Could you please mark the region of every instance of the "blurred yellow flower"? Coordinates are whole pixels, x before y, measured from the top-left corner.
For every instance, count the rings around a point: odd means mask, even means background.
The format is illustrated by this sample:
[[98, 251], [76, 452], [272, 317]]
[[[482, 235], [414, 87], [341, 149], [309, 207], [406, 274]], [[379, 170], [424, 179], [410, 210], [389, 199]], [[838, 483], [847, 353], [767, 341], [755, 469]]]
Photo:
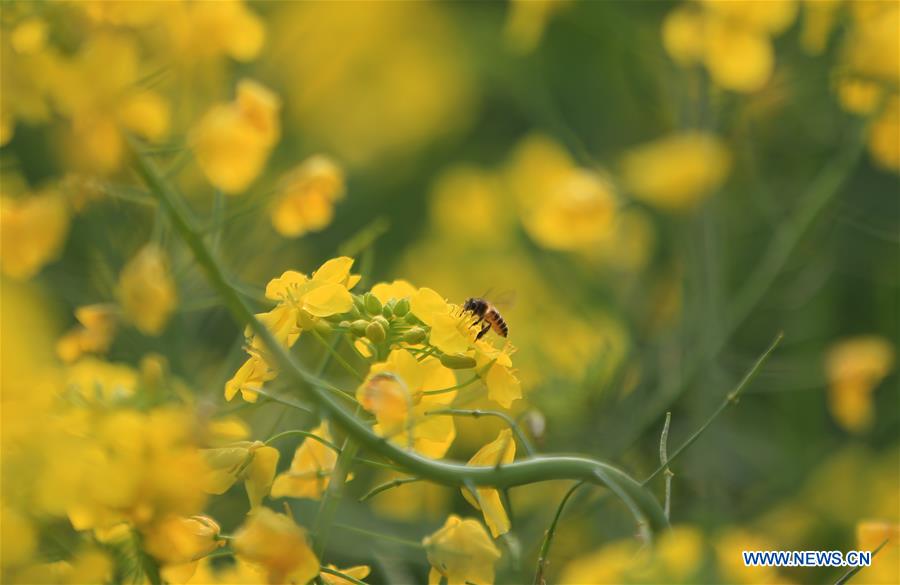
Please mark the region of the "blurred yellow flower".
[[177, 304], [177, 294], [166, 256], [156, 244], [150, 243], [141, 248], [135, 256], [131, 258], [122, 270], [119, 277], [118, 288], [119, 299], [126, 316], [143, 334], [157, 336], [162, 332]]
[[264, 498], [268, 496], [274, 479], [279, 456], [278, 450], [259, 441], [241, 441], [228, 446], [202, 450], [207, 470], [203, 478], [204, 488], [210, 494], [221, 494], [228, 490], [236, 481], [243, 479], [251, 508], [251, 513], [259, 508]]
[[[396, 520], [408, 522], [415, 522], [424, 519], [435, 521], [441, 519], [446, 513], [450, 500], [450, 490], [444, 486], [425, 481], [418, 481], [401, 485], [395, 488], [384, 491], [370, 501], [373, 509], [379, 515]], [[373, 482], [379, 484], [410, 476], [403, 473], [391, 471], [386, 471], [376, 476]]]
[[900, 524], [883, 521], [864, 521], [857, 524], [856, 531], [856, 545], [859, 550], [872, 551], [884, 544], [877, 554], [873, 556], [871, 566], [862, 569], [859, 575], [860, 582], [872, 584], [889, 584], [896, 583], [900, 572]]
[[514, 225], [515, 215], [508, 212], [508, 204], [505, 200], [502, 182], [496, 174], [471, 166], [457, 166], [444, 171], [437, 179], [432, 187], [431, 194], [430, 217], [432, 224], [440, 231], [441, 236], [468, 242], [477, 242], [488, 246], [502, 244]]
[[33, 54], [44, 48], [46, 43], [47, 31], [46, 22], [40, 18], [36, 17], [29, 17], [18, 23], [12, 31], [10, 41], [13, 49], [20, 54]]
[[874, 121], [869, 131], [868, 144], [868, 149], [872, 157], [877, 164], [888, 170], [900, 172], [900, 98], [896, 94], [889, 99], [882, 112]]
[[317, 155], [309, 158], [288, 173], [281, 179], [278, 194], [271, 214], [272, 224], [280, 235], [287, 237], [298, 237], [307, 232], [320, 231], [332, 221], [334, 203], [343, 198], [345, 189], [343, 171], [332, 160], [324, 156]]
[[64, 334], [58, 341], [56, 347], [57, 354], [61, 360], [67, 363], [72, 363], [85, 354], [103, 354], [107, 352], [115, 334], [118, 320], [118, 308], [113, 304], [95, 304], [78, 307], [74, 313], [79, 325]]
[[[314, 439], [306, 438], [301, 443], [296, 450], [289, 470], [278, 475], [275, 479], [271, 492], [273, 498], [285, 497], [304, 498], [319, 500], [327, 489], [337, 460], [337, 454], [333, 449]], [[327, 422], [323, 421], [319, 426], [309, 432], [325, 441], [331, 442], [332, 438]]]
[[390, 353], [385, 361], [372, 364], [369, 374], [357, 390], [356, 397], [362, 407], [375, 415], [377, 423], [372, 430], [401, 446], [413, 449], [428, 457], [440, 458], [445, 455], [456, 435], [453, 418], [448, 416], [426, 415], [430, 411], [445, 407], [453, 401], [457, 393], [452, 391], [429, 395], [428, 391], [450, 388], [456, 384], [455, 375], [433, 357], [418, 361], [407, 350], [397, 349]]
[[319, 574], [319, 562], [308, 544], [306, 532], [286, 515], [276, 513], [267, 508], [260, 508], [250, 515], [246, 523], [235, 533], [232, 543], [238, 556], [248, 562], [258, 565], [266, 570], [269, 584], [289, 583], [307, 583]]
[[459, 34], [450, 7], [432, 3], [403, 2], [361, 3], [300, 2], [274, 5], [267, 63], [268, 71], [285, 79], [285, 108], [297, 128], [317, 147], [328, 150], [349, 166], [368, 166], [403, 159], [442, 136], [466, 127], [475, 91], [474, 76], [465, 58], [469, 48]]
[[97, 402], [106, 402], [111, 403], [131, 397], [135, 394], [138, 384], [138, 376], [136, 371], [129, 365], [108, 362], [104, 360], [89, 356], [85, 356], [68, 367], [65, 374], [65, 382], [67, 389], [72, 390], [79, 394], [82, 399], [90, 403]]
[[825, 361], [825, 368], [829, 383], [829, 407], [837, 422], [844, 428], [850, 431], [857, 432], [864, 430], [870, 426], [874, 415], [872, 399], [872, 393], [884, 377], [892, 370], [894, 361], [894, 349], [887, 340], [876, 336], [862, 336], [841, 341], [830, 348]]
[[624, 182], [635, 197], [666, 210], [675, 211], [690, 210], [723, 183], [729, 173], [731, 160], [729, 152], [717, 137], [699, 132], [686, 132], [661, 138], [653, 142], [637, 147], [626, 153], [622, 161], [622, 174]]
[[0, 569], [22, 565], [31, 559], [37, 547], [37, 535], [31, 521], [16, 509], [4, 505], [0, 507]]
[[[463, 496], [475, 508], [482, 511], [485, 521], [494, 539], [510, 530], [510, 522], [497, 489], [489, 488], [476, 488], [477, 498], [466, 487], [461, 490]], [[512, 463], [515, 457], [516, 445], [510, 429], [502, 429], [494, 441], [485, 445], [469, 460], [468, 464], [474, 466], [486, 466], [490, 467]]]
[[162, 572], [168, 582], [182, 583], [190, 579], [196, 569], [199, 558], [212, 552], [225, 544], [225, 540], [219, 539], [220, 527], [213, 519], [207, 516], [198, 515], [189, 517], [171, 516], [161, 519], [144, 531], [143, 545], [146, 552], [155, 558], [162, 566]]
[[670, 56], [682, 67], [701, 62], [707, 69], [713, 81], [722, 88], [741, 93], [753, 92], [762, 89], [773, 75], [775, 56], [771, 38], [784, 32], [796, 18], [797, 8], [796, 0], [746, 0], [739, 2], [725, 2], [713, 0], [704, 0], [698, 4], [685, 4], [670, 11], [663, 24], [662, 33], [663, 44]]
[[180, 58], [199, 61], [212, 59], [225, 55], [242, 62], [251, 61], [258, 56], [264, 45], [266, 34], [265, 24], [260, 17], [241, 0], [224, 0], [213, 2], [188, 2], [166, 5], [164, 12], [160, 19], [170, 36], [173, 54]]
[[[369, 566], [363, 565], [355, 566], [344, 569], [340, 569], [334, 565], [329, 564], [326, 568], [337, 570], [342, 573], [360, 581], [367, 577], [371, 571]], [[333, 574], [322, 572], [319, 576], [325, 585], [353, 585], [353, 582]]]
[[441, 529], [423, 539], [431, 569], [429, 573], [429, 585], [438, 585], [444, 577], [449, 585], [463, 585], [467, 583], [477, 583], [481, 585], [493, 585], [495, 575], [495, 565], [501, 554], [481, 524], [475, 519], [462, 519], [456, 515], [450, 515]]
[[27, 279], [35, 275], [48, 263], [58, 256], [65, 242], [69, 227], [69, 213], [65, 200], [56, 190], [46, 189], [36, 193], [18, 198], [9, 197], [6, 193], [0, 195], [0, 270], [7, 276], [17, 279]]
[[270, 369], [266, 361], [258, 355], [253, 355], [243, 363], [231, 379], [225, 383], [225, 399], [231, 401], [239, 390], [243, 399], [248, 402], [256, 402], [259, 395], [255, 390], [263, 387], [266, 382], [275, 378], [276, 373]]
[[825, 49], [830, 35], [838, 21], [837, 17], [843, 0], [804, 0], [803, 4], [804, 12], [804, 20], [801, 35], [801, 45], [809, 54], [820, 55]]
[[522, 140], [513, 154], [507, 173], [510, 186], [517, 201], [523, 225], [528, 233], [538, 244], [554, 250], [583, 251], [593, 249], [612, 227], [618, 203], [611, 183], [598, 172], [576, 166], [562, 146], [545, 137], [537, 135]]
[[241, 80], [237, 87], [237, 96], [235, 102], [215, 104], [198, 122], [191, 131], [191, 142], [199, 165], [209, 181], [217, 188], [228, 194], [242, 193], [262, 171], [270, 154], [280, 135], [279, 113], [281, 106], [280, 99], [268, 89], [253, 80]]
[[743, 528], [732, 528], [718, 534], [711, 539], [714, 545], [719, 573], [719, 578], [724, 582], [738, 584], [745, 584], [768, 583], [774, 584], [785, 582], [775, 567], [768, 566], [749, 566], [744, 564], [742, 551], [755, 551], [778, 550], [776, 543], [765, 537]]

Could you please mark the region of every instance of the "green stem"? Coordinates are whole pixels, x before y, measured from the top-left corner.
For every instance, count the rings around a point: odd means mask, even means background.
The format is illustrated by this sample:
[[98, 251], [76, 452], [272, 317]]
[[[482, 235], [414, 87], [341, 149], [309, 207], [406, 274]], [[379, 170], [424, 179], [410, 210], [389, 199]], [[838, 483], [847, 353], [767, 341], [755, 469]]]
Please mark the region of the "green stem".
[[422, 481], [422, 478], [414, 477], [408, 477], [406, 478], [398, 478], [378, 485], [362, 496], [359, 500], [359, 502], [364, 502], [373, 497], [383, 492], [403, 485]]
[[351, 376], [361, 382], [365, 379], [358, 371], [337, 352], [335, 348], [330, 345], [321, 335], [318, 331], [313, 330], [313, 335], [329, 353], [333, 359], [339, 363]]
[[[850, 569], [835, 582], [835, 585], [844, 585], [854, 576], [865, 567], [861, 566], [858, 566]], [[881, 549], [888, 543], [890, 539], [885, 539], [876, 549], [872, 551], [872, 558], [873, 560]]]
[[281, 438], [288, 436], [302, 436], [319, 442], [340, 454], [341, 450], [340, 447], [329, 441], [311, 432], [302, 430], [286, 430], [275, 435], [266, 440], [264, 444], [269, 445], [273, 442]]
[[667, 412], [663, 428], [660, 439], [660, 447], [659, 449], [661, 466], [665, 468], [664, 512], [667, 519], [670, 520], [671, 498], [671, 484], [674, 474], [668, 466], [668, 462], [667, 443], [671, 420], [671, 412]]
[[660, 473], [667, 469], [669, 465], [681, 455], [690, 445], [694, 443], [727, 407], [737, 402], [740, 395], [758, 373], [764, 363], [781, 342], [783, 338], [783, 333], [779, 333], [764, 353], [760, 356], [752, 367], [733, 390], [727, 394], [723, 401], [702, 426], [695, 431], [674, 453], [649, 476], [640, 485], [645, 485]]
[[546, 532], [540, 549], [535, 576], [533, 581], [534, 585], [546, 585], [545, 574], [551, 543], [555, 535], [557, 526], [562, 515], [563, 511], [569, 500], [579, 488], [586, 483], [583, 481], [579, 481], [572, 486], [565, 494], [557, 508], [554, 518]]
[[510, 428], [529, 457], [534, 456], [536, 452], [533, 446], [519, 427], [515, 420], [505, 413], [499, 411], [475, 409], [461, 409], [449, 408], [425, 412], [426, 415], [438, 415], [467, 416], [478, 418], [484, 416], [493, 416], [502, 419]]
[[470, 482], [476, 485], [504, 488], [557, 479], [572, 479], [606, 483], [612, 490], [613, 484], [628, 494], [640, 510], [635, 519], [640, 523], [647, 522], [653, 530], [660, 530], [667, 526], [663, 511], [658, 501], [634, 479], [622, 471], [604, 462], [587, 458], [567, 456], [537, 456], [502, 466], [473, 466], [430, 459], [413, 452], [402, 450], [376, 434], [321, 388], [327, 383], [303, 369], [254, 315], [243, 299], [230, 286], [219, 264], [207, 248], [195, 226], [192, 214], [172, 187], [162, 179], [153, 162], [140, 154], [132, 141], [137, 170], [150, 189], [161, 201], [170, 215], [174, 228], [190, 249], [215, 290], [222, 296], [223, 302], [239, 325], [247, 325], [262, 341], [283, 375], [291, 382], [307, 387], [309, 397], [355, 440], [363, 446], [404, 467], [411, 473], [435, 482], [458, 487]]
[[333, 526], [339, 529], [375, 538], [377, 540], [385, 540], [406, 546], [411, 548], [422, 549], [425, 547], [419, 542], [413, 541], [394, 536], [376, 532], [340, 523], [334, 523]]

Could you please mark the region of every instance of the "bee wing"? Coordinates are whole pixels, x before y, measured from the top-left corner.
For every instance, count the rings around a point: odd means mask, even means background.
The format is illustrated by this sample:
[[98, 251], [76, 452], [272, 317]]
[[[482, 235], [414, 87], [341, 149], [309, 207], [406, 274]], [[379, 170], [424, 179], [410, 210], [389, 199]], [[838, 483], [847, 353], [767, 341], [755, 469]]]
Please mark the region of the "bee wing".
[[511, 309], [515, 304], [517, 295], [516, 290], [508, 289], [497, 293], [493, 298], [489, 298], [491, 303], [501, 309]]

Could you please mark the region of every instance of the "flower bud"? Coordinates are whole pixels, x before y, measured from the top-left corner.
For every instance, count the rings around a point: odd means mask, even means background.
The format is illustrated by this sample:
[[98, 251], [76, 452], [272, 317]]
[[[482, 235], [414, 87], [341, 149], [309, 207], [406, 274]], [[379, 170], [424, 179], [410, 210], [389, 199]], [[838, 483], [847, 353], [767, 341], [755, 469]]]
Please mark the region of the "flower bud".
[[405, 317], [406, 322], [413, 325], [419, 325], [423, 323], [411, 312], [408, 312]]
[[328, 321], [323, 319], [319, 319], [314, 326], [314, 330], [323, 336], [329, 336], [332, 330], [331, 325]]
[[407, 298], [403, 298], [398, 300], [394, 306], [393, 311], [394, 315], [401, 317], [405, 316], [409, 312], [410, 306], [409, 300]]
[[354, 307], [357, 311], [357, 312], [361, 314], [365, 312], [365, 304], [362, 296], [358, 296], [354, 295], [353, 298], [353, 303]]
[[477, 365], [475, 359], [469, 356], [461, 354], [443, 354], [439, 357], [441, 364], [450, 369], [468, 369], [473, 368]]
[[359, 337], [366, 335], [366, 330], [369, 324], [367, 321], [361, 319], [353, 322], [350, 327], [353, 334]]
[[364, 296], [364, 302], [366, 311], [371, 315], [377, 315], [381, 314], [382, 310], [382, 305], [379, 299], [374, 295], [370, 293], [366, 293]]
[[365, 335], [369, 340], [376, 344], [384, 341], [386, 337], [386, 330], [379, 321], [373, 321], [366, 326]]
[[403, 340], [407, 343], [412, 344], [417, 344], [421, 343], [425, 340], [426, 334], [425, 330], [420, 327], [411, 327], [403, 336]]
[[378, 322], [383, 327], [386, 332], [389, 330], [390, 326], [390, 322], [382, 316], [381, 317], [380, 315], [373, 318], [373, 322]]
[[351, 325], [350, 321], [344, 320], [342, 320], [338, 325], [340, 328], [344, 329], [348, 329], [352, 326]]
[[387, 319], [391, 319], [393, 315], [393, 312], [390, 306], [391, 305], [384, 305], [383, 309], [382, 310], [382, 315]]

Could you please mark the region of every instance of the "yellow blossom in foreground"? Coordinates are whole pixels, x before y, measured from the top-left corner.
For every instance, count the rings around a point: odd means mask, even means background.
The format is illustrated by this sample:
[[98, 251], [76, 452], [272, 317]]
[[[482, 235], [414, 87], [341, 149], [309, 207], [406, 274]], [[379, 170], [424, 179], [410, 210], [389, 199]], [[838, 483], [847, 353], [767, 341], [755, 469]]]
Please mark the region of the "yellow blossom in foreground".
[[[331, 448], [321, 442], [311, 438], [307, 438], [297, 447], [289, 470], [278, 475], [275, 479], [271, 492], [272, 498], [285, 497], [319, 499], [328, 487], [337, 459], [337, 453]], [[309, 432], [327, 442], [332, 441], [327, 422], [323, 421], [319, 426]]]
[[309, 546], [305, 530], [295, 524], [288, 516], [276, 513], [267, 508], [260, 508], [251, 514], [245, 524], [237, 531], [232, 542], [234, 548], [239, 557], [249, 562], [260, 566], [266, 570], [268, 582], [272, 584], [285, 583], [307, 583], [318, 575], [320, 566], [318, 560]]
[[41, 270], [43, 266], [57, 257], [65, 241], [69, 226], [69, 214], [64, 198], [54, 190], [44, 190], [34, 194], [20, 198], [12, 198], [4, 194], [0, 196], [0, 269], [5, 275], [17, 279], [28, 279]]
[[[326, 566], [330, 569], [337, 570], [342, 573], [358, 580], [362, 580], [369, 575], [371, 568], [365, 565], [354, 566], [344, 569], [340, 569], [334, 565], [329, 565]], [[326, 585], [353, 585], [353, 582], [333, 574], [322, 572], [319, 576]]]
[[175, 284], [169, 269], [168, 261], [162, 250], [156, 244], [146, 244], [123, 268], [119, 278], [119, 298], [126, 316], [142, 333], [155, 336], [162, 332], [177, 303]]
[[626, 154], [622, 162], [623, 180], [635, 197], [666, 210], [677, 211], [689, 210], [723, 183], [730, 169], [730, 154], [716, 136], [695, 132], [668, 136], [634, 149]]
[[863, 521], [856, 526], [857, 549], [867, 551], [873, 551], [887, 541], [877, 554], [873, 556], [871, 566], [862, 569], [858, 576], [861, 583], [878, 584], [889, 584], [896, 583], [900, 570], [900, 524], [883, 521]]
[[[466, 488], [461, 489], [462, 494], [468, 502], [483, 513], [485, 520], [494, 538], [506, 533], [510, 530], [510, 522], [497, 489], [476, 487], [477, 498]], [[474, 466], [495, 466], [512, 463], [515, 457], [516, 445], [510, 429], [502, 429], [495, 440], [484, 446], [469, 460], [468, 464]]]
[[576, 166], [562, 147], [546, 137], [533, 136], [524, 140], [514, 152], [508, 173], [509, 183], [518, 204], [523, 225], [531, 237], [539, 244], [550, 249], [569, 251], [586, 251], [594, 248], [612, 227], [618, 203], [611, 182], [596, 171]]
[[[354, 303], [349, 290], [359, 282], [360, 276], [351, 274], [353, 259], [348, 257], [339, 257], [326, 262], [309, 277], [296, 271], [286, 271], [279, 277], [271, 280], [266, 287], [266, 297], [278, 303], [271, 311], [255, 315], [271, 332], [278, 342], [285, 348], [291, 348], [299, 337], [301, 332], [314, 326], [318, 318], [348, 312]], [[265, 360], [265, 345], [251, 333], [248, 328], [248, 359], [225, 385], [225, 397], [230, 401], [240, 389], [243, 399], [254, 403], [259, 395], [255, 390], [261, 388], [264, 382], [274, 379], [276, 374]]]
[[199, 516], [183, 517], [173, 516], [160, 520], [144, 532], [143, 546], [145, 551], [156, 559], [162, 566], [162, 573], [168, 583], [183, 583], [189, 580], [195, 571], [200, 557], [207, 555], [225, 544], [225, 540], [218, 538], [220, 527], [211, 517]]
[[376, 284], [372, 287], [370, 292], [384, 304], [393, 299], [398, 299], [409, 298], [418, 291], [412, 284], [405, 280], [401, 279], [397, 279], [389, 283], [380, 283]]
[[244, 191], [263, 169], [270, 153], [280, 135], [279, 113], [281, 105], [278, 97], [268, 89], [251, 80], [243, 80], [238, 84], [236, 101], [229, 103], [221, 103], [213, 106], [200, 120], [191, 132], [191, 140], [199, 165], [210, 182], [227, 194], [236, 194]]
[[481, 524], [475, 519], [463, 519], [455, 515], [450, 515], [442, 528], [423, 539], [431, 569], [429, 573], [429, 585], [436, 585], [445, 577], [449, 585], [463, 585], [467, 583], [476, 583], [480, 585], [493, 585], [495, 573], [494, 567], [501, 554]]
[[398, 349], [391, 352], [386, 361], [373, 364], [365, 381], [359, 386], [356, 396], [359, 403], [376, 417], [375, 432], [404, 447], [413, 449], [429, 457], [442, 458], [457, 435], [452, 417], [426, 414], [451, 404], [456, 395], [456, 390], [430, 395], [426, 392], [450, 388], [456, 384], [455, 375], [435, 358], [428, 358], [420, 362], [406, 350]]
[[829, 383], [829, 407], [837, 422], [845, 429], [858, 432], [864, 430], [871, 424], [873, 416], [872, 393], [880, 382], [893, 369], [894, 357], [894, 349], [887, 340], [874, 336], [864, 336], [845, 340], [833, 346], [827, 355], [825, 367]]
[[30, 520], [14, 508], [3, 505], [0, 509], [0, 569], [22, 565], [31, 558], [37, 547], [37, 535], [33, 525]]
[[203, 450], [203, 455], [209, 469], [204, 478], [205, 490], [212, 494], [221, 494], [228, 490], [236, 481], [243, 479], [252, 511], [258, 508], [271, 489], [279, 457], [278, 450], [259, 441], [250, 442], [242, 441], [230, 446]]
[[63, 335], [56, 344], [57, 354], [65, 363], [72, 363], [85, 353], [102, 354], [107, 352], [115, 334], [117, 323], [117, 308], [110, 304], [95, 304], [76, 308], [75, 315], [80, 325]]
[[323, 229], [332, 221], [334, 203], [343, 198], [345, 189], [343, 172], [332, 160], [324, 156], [313, 156], [303, 162], [281, 179], [278, 193], [271, 215], [272, 223], [278, 233], [286, 237], [298, 237], [307, 232], [315, 232]]

